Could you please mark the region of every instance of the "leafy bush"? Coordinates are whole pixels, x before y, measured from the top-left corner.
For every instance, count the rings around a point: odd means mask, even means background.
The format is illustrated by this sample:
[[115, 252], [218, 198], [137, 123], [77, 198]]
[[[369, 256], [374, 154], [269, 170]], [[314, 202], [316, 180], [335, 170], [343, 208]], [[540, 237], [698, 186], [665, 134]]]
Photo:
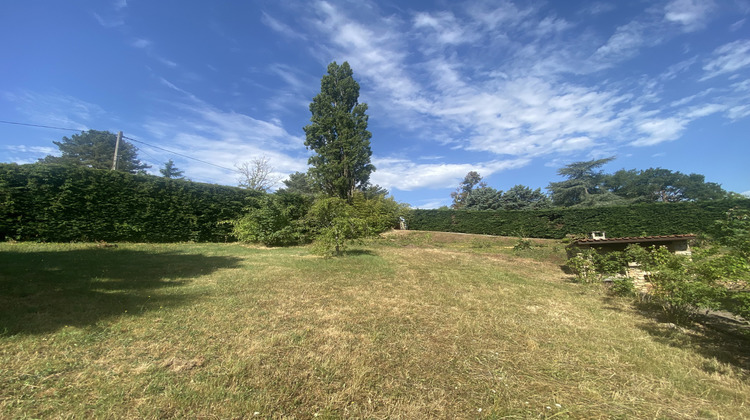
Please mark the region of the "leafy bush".
[[515, 252], [519, 252], [525, 250], [529, 250], [533, 248], [533, 243], [528, 239], [523, 237], [519, 237], [516, 243], [513, 247], [513, 251]]
[[594, 261], [596, 253], [594, 250], [588, 249], [575, 255], [567, 260], [566, 265], [571, 272], [576, 275], [576, 279], [581, 282], [588, 283], [595, 281], [598, 277], [598, 273], [596, 269], [595, 261]]
[[314, 249], [319, 253], [327, 256], [340, 254], [351, 241], [377, 234], [397, 226], [399, 219], [405, 213], [405, 206], [381, 195], [366, 197], [364, 193], [358, 192], [354, 194], [351, 203], [339, 198], [319, 197], [313, 201], [309, 196], [281, 191], [257, 200], [247, 209], [247, 213], [234, 221], [234, 232], [240, 241], [262, 243], [269, 246], [285, 246], [315, 241]]
[[615, 278], [612, 283], [611, 292], [617, 295], [622, 296], [635, 296], [636, 292], [635, 286], [632, 280], [628, 278]]
[[314, 249], [319, 253], [326, 256], [340, 255], [346, 248], [349, 242], [367, 236], [372, 232], [365, 219], [357, 216], [355, 209], [344, 200], [336, 197], [317, 199], [306, 216], [306, 224], [310, 230], [315, 240]]
[[287, 246], [308, 242], [309, 236], [303, 219], [312, 205], [312, 199], [300, 194], [284, 192], [280, 192], [272, 195], [267, 195], [255, 201], [254, 205], [248, 208], [245, 215], [234, 221], [233, 226], [233, 233], [240, 241], [261, 243], [267, 246]]
[[576, 276], [579, 281], [584, 282], [591, 282], [599, 280], [606, 276], [610, 276], [618, 274], [625, 274], [628, 260], [625, 253], [616, 251], [603, 253], [590, 248], [577, 253], [566, 261], [566, 265]]

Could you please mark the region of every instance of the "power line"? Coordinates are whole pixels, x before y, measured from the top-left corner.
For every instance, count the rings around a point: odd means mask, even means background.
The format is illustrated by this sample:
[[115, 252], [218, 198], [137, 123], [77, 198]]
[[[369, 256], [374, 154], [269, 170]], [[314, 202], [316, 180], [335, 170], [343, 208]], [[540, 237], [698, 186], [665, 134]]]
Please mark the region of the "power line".
[[[180, 153], [157, 146], [125, 136], [123, 138], [134, 142], [143, 144], [153, 148], [161, 150], [166, 152], [209, 165], [234, 172], [238, 170], [218, 165], [205, 161]], [[44, 128], [62, 130], [79, 132], [86, 131], [78, 129], [51, 126], [17, 122], [0, 120], [0, 123], [15, 125]]]
[[25, 123], [16, 122], [0, 120], [0, 123], [10, 124], [15, 125], [35, 127], [53, 129], [71, 131], [80, 132], [85, 130], [69, 128], [58, 127], [42, 125]]
[[235, 172], [238, 170], [225, 167], [208, 162], [177, 152], [170, 150], [157, 146], [138, 140], [125, 136], [123, 138], [134, 142], [143, 144], [153, 148], [157, 149], [186, 158], [200, 162], [209, 165], [214, 166], [219, 168]]

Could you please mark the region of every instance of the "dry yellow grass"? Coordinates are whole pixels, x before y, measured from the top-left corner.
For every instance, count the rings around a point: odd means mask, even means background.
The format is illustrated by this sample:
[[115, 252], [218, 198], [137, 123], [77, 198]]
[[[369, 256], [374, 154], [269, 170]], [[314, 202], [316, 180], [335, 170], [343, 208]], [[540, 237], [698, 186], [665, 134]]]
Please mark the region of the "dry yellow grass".
[[[71, 327], [46, 318], [44, 306], [35, 309], [0, 337], [0, 416], [11, 418], [162, 418], [166, 417], [221, 418], [747, 418], [750, 389], [747, 366], [720, 347], [700, 347], [701, 336], [659, 322], [599, 288], [572, 283], [560, 269], [561, 252], [553, 242], [538, 241], [543, 247], [517, 254], [510, 251], [515, 239], [442, 234], [409, 233], [395, 235], [354, 250], [343, 258], [325, 259], [311, 256], [305, 248], [275, 249], [250, 248], [237, 245], [122, 245], [116, 250], [96, 251], [96, 260], [117, 267], [116, 255], [130, 252], [131, 264], [154, 259], [127, 281], [160, 280], [137, 288], [121, 284], [107, 288], [108, 276], [90, 274], [84, 290], [68, 292], [69, 300], [91, 288], [110, 295], [107, 315], [75, 320]], [[0, 245], [3, 283], [77, 269], [73, 264], [22, 266], [26, 258], [50, 257], [60, 245]], [[11, 291], [5, 302], [35, 298]], [[77, 254], [78, 264], [92, 264], [85, 249]]]

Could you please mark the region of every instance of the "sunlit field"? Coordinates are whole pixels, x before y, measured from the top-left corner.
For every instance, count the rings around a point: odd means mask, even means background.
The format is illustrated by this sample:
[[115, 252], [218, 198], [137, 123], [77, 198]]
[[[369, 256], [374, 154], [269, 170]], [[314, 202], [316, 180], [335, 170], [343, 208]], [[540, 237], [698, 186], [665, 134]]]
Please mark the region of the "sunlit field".
[[119, 244], [116, 248], [91, 244], [0, 243], [0, 417], [7, 418], [343, 418], [697, 418], [733, 419], [750, 417], [750, 383], [747, 341], [737, 337], [717, 337], [707, 330], [695, 330], [660, 321], [654, 312], [636, 308], [628, 299], [611, 296], [603, 286], [578, 284], [560, 268], [565, 259], [563, 246], [554, 241], [535, 241], [535, 248], [514, 252], [515, 238], [400, 231], [349, 249], [343, 257], [327, 259], [315, 256], [305, 247], [271, 249], [231, 244]]

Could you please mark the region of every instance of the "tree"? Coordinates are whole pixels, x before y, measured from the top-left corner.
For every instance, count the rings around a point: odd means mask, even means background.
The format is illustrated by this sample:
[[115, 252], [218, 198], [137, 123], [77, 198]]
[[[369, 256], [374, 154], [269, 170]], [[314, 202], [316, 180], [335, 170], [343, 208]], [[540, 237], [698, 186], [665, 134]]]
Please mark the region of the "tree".
[[354, 80], [352, 71], [347, 61], [340, 65], [334, 62], [328, 65], [327, 74], [321, 79], [321, 92], [314, 97], [309, 107], [311, 114], [311, 124], [303, 128], [306, 134], [305, 146], [316, 153], [309, 158], [310, 173], [315, 183], [329, 196], [337, 197], [350, 201], [355, 190], [365, 188], [368, 184], [370, 175], [375, 169], [370, 160], [372, 153], [370, 147], [371, 133], [367, 130], [368, 118], [366, 114], [367, 104], [358, 102], [360, 85]]
[[483, 185], [478, 188], [475, 188], [471, 190], [463, 201], [463, 208], [469, 210], [497, 210], [501, 208], [502, 196], [503, 192], [487, 186]]
[[705, 176], [698, 174], [691, 174], [687, 175], [680, 172], [659, 168], [650, 168], [645, 170], [620, 170], [605, 178], [604, 184], [610, 191], [622, 197], [647, 202], [672, 202], [709, 200], [726, 198], [729, 194], [718, 184], [705, 181]]
[[543, 193], [540, 188], [533, 190], [529, 187], [520, 184], [514, 186], [503, 194], [500, 203], [501, 207], [505, 210], [536, 210], [548, 208], [551, 206], [551, 202], [548, 196]]
[[459, 209], [464, 207], [466, 203], [465, 202], [467, 198], [471, 193], [474, 187], [478, 185], [481, 187], [486, 187], [486, 184], [483, 183], [481, 175], [475, 171], [469, 171], [464, 179], [459, 185], [455, 191], [450, 194], [453, 200], [452, 208]]
[[171, 159], [163, 165], [165, 166], [159, 170], [163, 177], [173, 179], [183, 179], [184, 171], [179, 170]]
[[386, 197], [390, 193], [387, 189], [376, 184], [374, 185], [368, 184], [362, 191], [367, 199], [382, 198]]
[[554, 204], [560, 206], [567, 206], [600, 204], [605, 203], [614, 196], [613, 194], [605, 195], [598, 199], [590, 196], [603, 193], [602, 185], [606, 176], [601, 171], [596, 169], [615, 159], [615, 157], [609, 157], [603, 159], [575, 162], [565, 166], [557, 171], [557, 174], [568, 178], [567, 180], [559, 182], [551, 182], [547, 188], [550, 192], [551, 198]]
[[274, 177], [273, 172], [274, 168], [271, 166], [268, 158], [264, 156], [253, 159], [248, 162], [243, 162], [239, 164], [234, 164], [239, 174], [238, 181], [239, 187], [262, 192], [267, 192], [278, 183], [279, 178]]
[[288, 178], [282, 181], [285, 186], [286, 187], [279, 190], [291, 193], [295, 193], [305, 195], [315, 195], [317, 191], [314, 182], [309, 174], [300, 172], [291, 173]]
[[[99, 169], [111, 169], [117, 140], [117, 136], [107, 131], [88, 130], [69, 137], [63, 137], [61, 142], [53, 141], [63, 155], [59, 156], [50, 155], [38, 160], [43, 163], [84, 166]], [[141, 173], [151, 166], [141, 162], [137, 157], [137, 148], [125, 140], [121, 140], [118, 151], [118, 161], [117, 170], [132, 173]]]

